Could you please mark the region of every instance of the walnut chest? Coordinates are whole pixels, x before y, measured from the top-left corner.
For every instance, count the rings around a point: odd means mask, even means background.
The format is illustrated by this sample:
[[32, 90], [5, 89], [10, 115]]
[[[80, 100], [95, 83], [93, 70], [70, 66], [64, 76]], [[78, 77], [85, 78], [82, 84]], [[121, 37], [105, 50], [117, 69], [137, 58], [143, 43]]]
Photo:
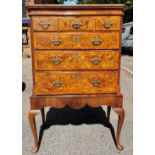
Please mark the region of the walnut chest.
[[44, 108], [48, 106], [53, 107], [61, 108], [67, 105], [73, 108], [81, 108], [88, 104], [89, 106], [96, 107], [102, 105], [108, 105], [107, 116], [109, 120], [111, 106], [118, 114], [119, 118], [116, 140], [117, 139], [116, 145], [118, 149], [123, 149], [123, 146], [119, 143], [120, 133], [124, 118], [124, 111], [122, 105], [122, 96], [120, 92], [120, 67], [121, 45], [121, 38], [122, 20], [124, 5], [119, 4], [115, 5], [108, 5], [31, 5], [27, 7], [31, 23], [31, 37], [33, 80], [33, 90], [31, 98], [31, 109], [29, 113], [29, 118], [35, 142], [33, 152], [38, 152], [38, 138], [35, 123], [35, 116], [40, 109], [42, 115], [43, 123], [45, 123]]

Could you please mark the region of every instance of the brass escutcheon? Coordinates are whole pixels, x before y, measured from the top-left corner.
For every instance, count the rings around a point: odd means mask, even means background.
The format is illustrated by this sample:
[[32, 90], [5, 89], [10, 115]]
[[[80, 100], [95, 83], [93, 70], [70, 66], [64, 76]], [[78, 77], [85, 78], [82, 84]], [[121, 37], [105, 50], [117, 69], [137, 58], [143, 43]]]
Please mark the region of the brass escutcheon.
[[105, 28], [110, 28], [112, 25], [111, 21], [105, 21], [104, 20], [103, 25]]
[[74, 36], [73, 36], [72, 40], [75, 42], [80, 41], [81, 37], [80, 39], [80, 36], [76, 35]]
[[56, 80], [52, 82], [52, 85], [56, 87], [62, 87], [60, 86], [64, 83], [63, 82], [59, 80]]
[[80, 21], [78, 20], [74, 20], [72, 23], [72, 27], [76, 29], [79, 29], [81, 26], [82, 25]]
[[42, 27], [41, 28], [45, 30], [49, 28], [48, 27], [50, 26], [50, 23], [45, 20], [43, 20], [38, 24]]

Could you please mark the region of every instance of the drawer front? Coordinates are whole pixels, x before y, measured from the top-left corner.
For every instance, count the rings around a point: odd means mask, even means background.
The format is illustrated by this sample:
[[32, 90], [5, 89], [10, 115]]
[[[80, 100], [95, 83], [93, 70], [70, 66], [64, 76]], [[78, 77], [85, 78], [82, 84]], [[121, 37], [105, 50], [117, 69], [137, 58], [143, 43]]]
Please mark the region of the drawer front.
[[117, 85], [118, 79], [118, 72], [116, 71], [102, 71], [97, 72], [93, 71], [89, 72], [60, 72], [57, 71], [53, 72], [36, 72], [35, 75], [35, 79], [36, 83], [34, 91], [35, 94], [39, 95], [58, 94], [82, 94], [105, 93], [117, 93], [118, 89]]
[[84, 17], [61, 17], [63, 18], [59, 18], [60, 24], [60, 31], [76, 31], [81, 30], [79, 31], [83, 30], [87, 31], [87, 30], [91, 31], [89, 30], [93, 30], [93, 20], [92, 18]]
[[44, 31], [57, 31], [58, 29], [58, 21], [56, 17], [34, 17], [33, 19], [32, 17], [33, 29], [33, 30]]
[[34, 35], [34, 49], [118, 49], [119, 47], [119, 32], [114, 32], [96, 33], [58, 33], [54, 33], [50, 34], [50, 33], [35, 32]]
[[92, 69], [90, 70], [95, 70], [100, 69], [98, 70], [105, 69], [118, 69], [119, 65], [119, 51], [105, 50], [106, 51], [101, 50], [97, 51], [73, 51], [66, 50], [68, 51], [56, 51], [52, 50], [54, 51], [35, 51], [35, 70], [87, 70]]
[[95, 20], [95, 28], [96, 32], [98, 30], [107, 30], [105, 31], [112, 30], [120, 30], [121, 18], [122, 17], [116, 16], [103, 16], [101, 17], [96, 17]]
[[51, 17], [43, 16], [41, 17], [34, 17], [33, 20], [33, 28], [34, 30], [47, 31], [84, 31], [101, 30], [120, 30], [121, 18], [122, 17], [116, 16], [110, 16], [88, 17]]

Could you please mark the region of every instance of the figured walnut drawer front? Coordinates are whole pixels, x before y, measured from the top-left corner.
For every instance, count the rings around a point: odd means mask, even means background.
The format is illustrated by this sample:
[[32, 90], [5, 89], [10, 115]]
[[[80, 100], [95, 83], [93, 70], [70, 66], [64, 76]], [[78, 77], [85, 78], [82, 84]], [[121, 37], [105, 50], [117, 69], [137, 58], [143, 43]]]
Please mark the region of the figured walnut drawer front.
[[118, 49], [119, 47], [119, 32], [113, 32], [95, 33], [56, 33], [52, 33], [40, 32], [36, 33], [35, 31], [34, 36], [34, 49]]
[[103, 16], [101, 17], [96, 17], [95, 20], [95, 29], [96, 31], [101, 30], [107, 30], [105, 31], [112, 30], [120, 30], [121, 18], [122, 17], [114, 16]]
[[60, 31], [75, 31], [82, 30], [86, 31], [89, 30], [93, 30], [93, 19], [90, 17], [61, 17], [63, 18], [59, 18], [60, 26]]
[[56, 51], [52, 50], [54, 51], [35, 51], [35, 70], [87, 70], [91, 69], [94, 70], [100, 69], [98, 70], [105, 69], [118, 69], [119, 63], [119, 53], [118, 51], [106, 50], [105, 51], [101, 50], [95, 51], [96, 50], [90, 51], [68, 51], [70, 50], [64, 51]]
[[33, 30], [48, 31], [57, 31], [58, 29], [58, 21], [57, 17], [36, 17], [34, 18], [33, 19], [33, 23], [32, 21], [33, 25]]
[[118, 89], [117, 85], [118, 79], [118, 72], [116, 71], [102, 71], [94, 72], [96, 71], [84, 72], [58, 72], [58, 71], [53, 72], [36, 72], [35, 75], [35, 79], [36, 83], [34, 91], [35, 94], [39, 95], [58, 94], [80, 94], [103, 93], [117, 93]]
[[48, 16], [50, 17], [44, 16], [40, 16], [42, 17], [37, 17], [33, 18], [33, 28], [34, 30], [47, 31], [90, 31], [97, 30], [95, 31], [102, 30], [107, 30], [105, 31], [112, 30], [120, 30], [121, 17], [117, 16], [98, 16], [94, 17], [94, 16], [89, 17], [73, 16], [54, 17]]

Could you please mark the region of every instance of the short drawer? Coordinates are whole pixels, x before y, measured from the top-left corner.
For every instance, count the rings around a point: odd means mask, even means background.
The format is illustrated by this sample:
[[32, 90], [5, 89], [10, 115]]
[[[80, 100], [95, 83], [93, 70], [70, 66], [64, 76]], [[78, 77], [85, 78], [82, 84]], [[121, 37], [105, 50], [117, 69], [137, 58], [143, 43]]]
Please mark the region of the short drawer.
[[49, 17], [45, 16], [47, 17], [36, 17], [32, 18], [33, 30], [44, 31], [57, 31], [58, 29], [58, 21], [57, 17]]
[[90, 17], [61, 17], [63, 18], [59, 18], [60, 27], [60, 31], [79, 31], [77, 30], [82, 31], [92, 31], [93, 29], [93, 19]]
[[103, 30], [107, 31], [110, 30], [120, 30], [121, 21], [121, 17], [117, 16], [104, 16], [100, 17], [96, 17], [95, 20], [95, 29], [96, 31]]
[[96, 50], [91, 51], [85, 50], [87, 51], [73, 51], [69, 50], [57, 51], [54, 50], [50, 51], [35, 51], [35, 70], [89, 70], [89, 69], [93, 70], [112, 69], [118, 69], [119, 65], [119, 51], [111, 50], [100, 50], [94, 51]]
[[117, 87], [118, 81], [118, 72], [116, 71], [102, 71], [78, 72], [58, 72], [55, 71], [51, 72], [35, 72], [35, 86], [34, 93], [38, 95], [58, 94], [84, 94], [103, 93], [117, 93], [118, 89], [118, 85]]
[[38, 32], [34, 32], [34, 49], [118, 49], [119, 47], [119, 32], [113, 32], [95, 33], [54, 33]]

